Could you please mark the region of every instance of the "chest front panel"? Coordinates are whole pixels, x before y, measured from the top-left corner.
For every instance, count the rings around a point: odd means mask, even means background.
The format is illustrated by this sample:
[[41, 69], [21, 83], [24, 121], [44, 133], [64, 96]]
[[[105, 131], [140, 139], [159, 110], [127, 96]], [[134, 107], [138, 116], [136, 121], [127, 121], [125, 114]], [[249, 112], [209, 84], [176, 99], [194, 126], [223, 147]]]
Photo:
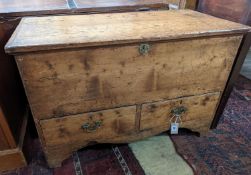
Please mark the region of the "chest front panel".
[[170, 99], [185, 96], [197, 95], [212, 92], [217, 92], [223, 90], [242, 37], [240, 36], [232, 36], [230, 37], [217, 37], [165, 42], [161, 43], [148, 43], [150, 47], [147, 53], [143, 54], [139, 51], [140, 44], [136, 44], [124, 46], [115, 46], [91, 48], [43, 53], [29, 54], [17, 56], [17, 61], [30, 103], [35, 117], [41, 119], [45, 119], [87, 112], [156, 101], [164, 99]]

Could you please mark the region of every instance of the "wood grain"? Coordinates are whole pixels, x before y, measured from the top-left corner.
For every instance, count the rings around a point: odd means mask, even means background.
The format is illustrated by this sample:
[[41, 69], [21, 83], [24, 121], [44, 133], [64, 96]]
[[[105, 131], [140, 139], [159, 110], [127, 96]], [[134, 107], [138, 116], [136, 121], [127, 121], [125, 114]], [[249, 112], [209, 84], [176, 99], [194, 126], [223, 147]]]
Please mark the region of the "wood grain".
[[181, 117], [183, 123], [179, 123], [181, 128], [186, 128], [194, 131], [198, 131], [203, 133], [207, 132], [210, 128], [211, 122], [214, 116], [220, 95], [220, 93], [210, 93], [212, 94], [199, 95], [201, 96], [188, 97], [172, 100], [164, 101], [153, 103], [147, 104], [143, 104], [142, 107], [140, 126], [140, 130], [145, 130], [153, 128], [162, 128], [163, 131], [168, 130], [170, 127], [171, 122], [175, 122], [175, 118], [172, 120], [173, 115], [171, 114], [171, 110], [181, 106], [187, 108], [187, 112]]
[[[51, 167], [60, 165], [61, 161], [75, 151], [83, 147], [98, 143], [124, 143], [160, 133], [169, 129], [168, 116], [172, 108], [181, 105], [186, 106], [189, 110], [183, 117], [182, 126], [202, 134], [208, 131], [221, 95], [226, 83], [243, 36], [249, 29], [248, 27], [190, 11], [183, 10], [166, 12], [161, 11], [153, 12], [110, 14], [79, 16], [44, 17], [40, 18], [25, 18], [21, 23], [6, 47], [6, 51], [16, 54], [16, 60], [29, 101], [42, 145], [48, 162]], [[89, 123], [94, 126], [95, 121], [103, 121], [94, 133], [80, 127], [84, 124]], [[139, 52], [141, 44], [148, 44], [150, 49], [144, 54]]]
[[155, 101], [163, 99], [169, 99], [183, 96], [201, 94], [216, 91], [222, 91], [224, 87], [242, 37], [240, 36], [234, 36], [232, 37], [220, 37], [160, 43], [151, 43], [149, 53], [145, 55], [139, 54], [138, 48], [138, 44], [127, 46], [117, 46], [101, 48], [88, 48], [79, 50], [63, 51], [21, 55], [16, 57], [20, 71], [34, 116], [38, 119], [45, 119], [105, 109], [127, 105], [132, 105], [149, 101]]
[[52, 49], [67, 48], [72, 48], [88, 46], [92, 46], [129, 43], [154, 41], [176, 39], [180, 39], [196, 37], [217, 35], [239, 33], [244, 33], [251, 29], [246, 26], [213, 17], [190, 10], [179, 10], [177, 11], [161, 11], [141, 12], [123, 13], [103, 14], [64, 16], [60, 16], [33, 18], [32, 17], [23, 19], [7, 44], [4, 49], [9, 53], [35, 51]]
[[23, 167], [27, 165], [26, 162], [26, 160], [24, 154], [22, 150], [27, 126], [28, 114], [26, 113], [27, 114], [23, 117], [22, 124], [19, 135], [19, 139], [17, 145], [16, 144], [14, 148], [9, 147], [9, 149], [0, 150], [0, 174], [1, 172], [2, 171], [12, 170], [14, 169]]
[[[76, 151], [84, 147], [93, 145], [98, 143], [93, 143], [89, 144], [83, 139], [73, 143], [68, 142], [67, 144], [62, 144], [54, 146], [47, 146], [49, 147], [44, 146], [44, 150], [47, 161], [49, 166], [52, 168], [61, 166], [62, 161], [67, 158], [69, 158], [72, 154], [72, 152]], [[128, 143], [139, 140], [161, 133], [161, 129], [155, 128], [151, 128], [153, 129], [145, 130], [145, 131], [130, 133], [132, 134], [119, 135], [119, 137], [113, 138], [112, 143]]]
[[[196, 132], [203, 134], [208, 132], [212, 118], [214, 114], [220, 93], [212, 93], [198, 96], [189, 97], [166, 101], [144, 104], [142, 106], [142, 116], [140, 130], [129, 127], [128, 129], [132, 132], [122, 132], [118, 133], [101, 131], [102, 132], [102, 136], [90, 139], [89, 135], [84, 137], [82, 132], [79, 127], [83, 120], [86, 120], [87, 117], [83, 114], [72, 118], [68, 117], [70, 121], [59, 119], [42, 120], [41, 122], [44, 132], [43, 134], [47, 143], [44, 147], [48, 163], [50, 167], [56, 167], [60, 166], [62, 161], [71, 155], [72, 152], [89, 145], [101, 143], [127, 143], [138, 140], [164, 132], [168, 130], [170, 117], [169, 118], [170, 109], [181, 105], [181, 104], [187, 107], [189, 111], [185, 114], [182, 127], [186, 127]], [[123, 121], [127, 119], [131, 122], [133, 122], [132, 117], [124, 117]], [[96, 134], [91, 132], [91, 135], [96, 135], [97, 137], [99, 131]], [[110, 112], [114, 110], [106, 110]], [[135, 112], [135, 107], [132, 111]], [[154, 105], [154, 112], [152, 106]], [[101, 113], [106, 113], [106, 111]], [[81, 122], [76, 122], [80, 120]], [[112, 127], [117, 125], [113, 125]]]
[[[68, 116], [58, 119], [41, 120], [40, 123], [42, 130], [46, 146], [53, 146], [63, 144], [83, 142], [83, 141], [87, 143], [91, 142], [95, 142], [99, 143], [112, 141], [112, 138], [117, 137], [120, 135], [129, 134], [135, 132], [136, 128], [135, 124], [136, 106], [132, 106], [130, 107], [126, 107], [107, 110], [97, 112], [81, 114], [72, 116]], [[101, 126], [97, 130], [92, 132], [88, 132], [82, 128], [81, 128], [83, 124], [88, 123], [92, 124], [96, 121], [102, 121]]]
[[0, 151], [0, 172], [3, 171], [12, 170], [18, 168], [20, 168], [26, 166], [26, 161], [22, 151], [20, 148], [15, 148], [17, 149], [13, 149], [5, 151]]
[[[90, 13], [89, 9], [85, 8], [84, 6], [75, 11], [74, 6], [70, 6], [70, 0], [37, 0], [33, 1], [23, 0], [1, 0], [0, 5], [0, 76], [0, 107], [4, 111], [0, 110], [0, 151], [12, 149], [16, 148], [18, 143], [22, 137], [23, 129], [21, 126], [24, 118], [23, 118], [27, 104], [22, 86], [15, 62], [14, 58], [10, 55], [7, 55], [4, 51], [4, 46], [18, 24], [22, 16], [36, 16], [53, 14], [62, 15], [60, 14]], [[154, 4], [155, 0], [146, 2], [146, 4], [142, 1], [134, 0], [135, 4], [132, 6], [127, 6], [129, 3], [123, 0], [117, 0], [121, 2], [121, 6], [115, 9], [121, 11], [125, 10], [132, 11], [148, 9], [156, 9], [163, 8], [167, 9], [167, 4], [165, 4], [160, 0]], [[19, 163], [9, 157], [0, 158], [0, 162], [6, 158], [6, 166], [14, 166]], [[106, 12], [110, 10], [109, 8], [103, 8], [101, 3], [101, 10], [96, 3], [96, 13], [103, 11]], [[19, 152], [9, 156], [19, 156]], [[122, 1], [126, 3], [124, 9]], [[14, 161], [11, 163], [7, 160]], [[108, 0], [106, 0], [107, 4], [109, 4]], [[111, 5], [115, 3], [111, 1]]]

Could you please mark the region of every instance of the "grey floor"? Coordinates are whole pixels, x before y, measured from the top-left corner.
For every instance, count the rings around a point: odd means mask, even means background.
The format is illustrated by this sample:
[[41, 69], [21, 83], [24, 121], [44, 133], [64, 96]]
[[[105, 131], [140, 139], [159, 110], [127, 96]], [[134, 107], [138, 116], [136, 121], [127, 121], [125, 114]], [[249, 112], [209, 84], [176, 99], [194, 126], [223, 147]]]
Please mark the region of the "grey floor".
[[245, 60], [241, 70], [241, 74], [247, 78], [251, 80], [251, 49], [250, 49], [248, 54]]

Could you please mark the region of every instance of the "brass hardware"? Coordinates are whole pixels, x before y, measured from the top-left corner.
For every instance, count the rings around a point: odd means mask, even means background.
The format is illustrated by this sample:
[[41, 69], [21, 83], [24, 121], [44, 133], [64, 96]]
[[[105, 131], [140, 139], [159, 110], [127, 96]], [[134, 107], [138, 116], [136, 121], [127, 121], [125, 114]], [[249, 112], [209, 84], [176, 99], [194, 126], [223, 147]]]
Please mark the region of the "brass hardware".
[[139, 49], [140, 54], [144, 54], [143, 55], [148, 53], [150, 49], [150, 45], [148, 44], [140, 44]]
[[171, 110], [171, 114], [173, 114], [175, 116], [180, 116], [187, 111], [187, 108], [183, 106], [179, 106], [181, 107], [177, 107]]
[[99, 121], [91, 122], [93, 123], [88, 122], [83, 124], [82, 126], [82, 130], [83, 128], [86, 132], [91, 133], [89, 132], [94, 132], [99, 128], [102, 126], [102, 122], [100, 119]]

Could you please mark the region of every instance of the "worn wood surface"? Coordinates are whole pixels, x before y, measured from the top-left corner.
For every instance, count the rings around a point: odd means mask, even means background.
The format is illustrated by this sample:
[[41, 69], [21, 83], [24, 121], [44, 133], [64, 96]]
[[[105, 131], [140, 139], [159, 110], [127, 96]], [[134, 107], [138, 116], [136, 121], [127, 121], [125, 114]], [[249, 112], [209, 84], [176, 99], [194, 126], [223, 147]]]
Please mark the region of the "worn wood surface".
[[[70, 3], [75, 1], [67, 0], [36, 0], [32, 1], [24, 0], [1, 0], [0, 5], [0, 77], [0, 108], [4, 109], [0, 113], [0, 151], [7, 149], [12, 149], [16, 148], [18, 143], [22, 137], [20, 137], [24, 113], [27, 105], [26, 99], [22, 85], [14, 59], [11, 55], [4, 54], [4, 46], [23, 16], [36, 16], [56, 14], [58, 15], [62, 14], [91, 13], [93, 9], [96, 13], [107, 12], [113, 9], [108, 9], [109, 5], [114, 6], [115, 2], [113, 1], [106, 0], [107, 4], [107, 8], [103, 8], [103, 4], [100, 0], [95, 3], [94, 1], [88, 1], [93, 3], [95, 8], [90, 9], [82, 4], [76, 11], [76, 4]], [[148, 10], [167, 9], [168, 4], [161, 0], [153, 0], [147, 1], [137, 0], [131, 1], [117, 0], [117, 2], [121, 2], [120, 6], [114, 7], [113, 11], [134, 11], [148, 9]], [[9, 165], [14, 167], [17, 162], [11, 163], [7, 161]], [[79, 5], [82, 1], [78, 1]]]
[[250, 28], [246, 26], [199, 13], [191, 10], [175, 10], [173, 11], [161, 11], [141, 12], [123, 13], [103, 14], [64, 16], [45, 17], [35, 18], [25, 18], [23, 19], [7, 44], [5, 48], [7, 52], [11, 53], [43, 50], [64, 48], [74, 48], [78, 47], [117, 44], [153, 41], [188, 38], [196, 37], [217, 35], [239, 33], [246, 33]]
[[222, 97], [217, 110], [216, 115], [212, 123], [211, 129], [216, 128], [217, 125], [221, 116], [222, 116], [224, 109], [230, 96], [234, 86], [239, 76], [240, 71], [244, 61], [247, 55], [251, 45], [251, 32], [249, 32], [245, 35], [244, 36], [242, 42], [235, 59], [234, 66], [235, 67], [233, 67], [227, 82], [223, 94], [222, 92]]
[[[57, 167], [61, 166], [62, 161], [67, 158], [71, 156], [73, 152], [87, 146], [90, 146], [98, 143], [93, 143], [85, 142], [85, 140], [83, 139], [77, 142], [57, 145], [55, 146], [47, 146], [49, 147], [44, 146], [44, 150], [47, 161], [49, 166], [53, 168], [53, 167]], [[153, 128], [148, 130], [137, 132], [136, 132], [129, 134], [119, 135], [119, 137], [117, 137], [113, 138], [112, 143], [129, 143], [135, 141], [143, 139], [147, 137], [153, 136], [161, 133], [161, 131], [157, 128]], [[106, 143], [111, 143], [107, 141]]]
[[0, 151], [0, 173], [1, 171], [14, 170], [12, 169], [20, 168], [26, 166], [26, 161], [22, 151], [20, 148], [16, 148], [14, 149], [13, 149], [5, 151]]
[[[20, 168], [26, 166], [26, 160], [24, 154], [22, 150], [27, 126], [28, 114], [26, 113], [27, 114], [23, 117], [21, 129], [20, 130], [18, 143], [14, 146], [16, 147], [9, 147], [8, 149], [0, 150], [0, 174], [1, 172], [1, 171], [14, 170], [12, 169]], [[7, 138], [10, 139], [10, 137]]]
[[162, 99], [169, 99], [183, 96], [199, 94], [216, 91], [222, 91], [232, 66], [232, 64], [241, 40], [242, 36], [235, 36], [231, 37], [224, 37], [208, 38], [170, 42], [160, 43], [151, 43], [149, 53], [144, 55], [139, 54], [138, 48], [138, 44], [127, 46], [117, 46], [102, 48], [88, 48], [79, 50], [52, 52], [33, 54], [29, 54], [17, 56], [17, 61], [31, 107], [35, 118], [42, 119], [57, 117], [110, 108], [126, 105], [132, 105], [149, 101], [154, 101]]
[[153, 103], [147, 104], [143, 104], [142, 107], [140, 126], [140, 130], [145, 130], [153, 128], [157, 128], [164, 131], [169, 129], [171, 122], [175, 122], [175, 118], [172, 119], [173, 115], [171, 114], [171, 110], [182, 106], [188, 109], [181, 117], [182, 123], [180, 123], [180, 127], [189, 129], [195, 131], [203, 132], [207, 132], [209, 129], [216, 110], [216, 109], [220, 95], [220, 93], [212, 93], [198, 96], [188, 97], [172, 100], [164, 101]]
[[[84, 142], [108, 142], [113, 140], [111, 139], [120, 135], [129, 134], [135, 132], [136, 129], [135, 124], [136, 106], [132, 106], [130, 107], [126, 107], [118, 108], [96, 112], [63, 117], [59, 119], [40, 120], [40, 124], [42, 128], [43, 136], [45, 141], [45, 145], [48, 146], [80, 142], [86, 141]], [[90, 132], [87, 131], [82, 128], [82, 125], [88, 123], [91, 125], [97, 121], [102, 121], [101, 125], [96, 131]]]
[[[98, 0], [95, 2], [90, 0], [88, 1], [84, 0], [84, 3], [82, 1], [62, 0], [36, 0], [32, 1], [24, 0], [1, 0], [0, 5], [0, 59], [0, 106], [3, 110], [0, 117], [0, 150], [7, 148], [15, 148], [20, 138], [20, 131], [26, 106], [26, 100], [20, 79], [14, 59], [11, 55], [4, 54], [4, 46], [23, 16], [36, 16], [56, 14], [58, 15], [63, 14], [90, 13], [93, 9], [96, 13], [107, 12], [113, 9], [109, 9], [109, 5], [118, 11], [130, 11], [158, 9], [168, 9], [168, 3], [164, 0], [135, 0], [131, 1], [119, 0], [115, 1], [111, 0], [106, 0], [106, 8], [104, 8], [104, 3]], [[85, 6], [84, 4], [90, 2], [94, 8], [90, 9], [90, 5]]]
[[[169, 127], [168, 123], [163, 123], [167, 118], [165, 113], [173, 107], [181, 103], [190, 109], [184, 118], [184, 127], [202, 133], [207, 132], [215, 112], [221, 93], [224, 89], [243, 35], [250, 29], [238, 24], [218, 19], [192, 11], [180, 11], [164, 12], [151, 12], [97, 15], [81, 16], [30, 18], [23, 20], [6, 47], [7, 51], [16, 54], [16, 59], [31, 107], [39, 134], [48, 162], [51, 167], [60, 165], [61, 161], [78, 149], [96, 143], [122, 143], [140, 139], [166, 131]], [[94, 132], [88, 133], [80, 127], [86, 122], [93, 122], [102, 120], [103, 124]], [[143, 54], [138, 51], [142, 43], [149, 44], [150, 48], [148, 52]], [[152, 105], [156, 106], [155, 112], [148, 109]], [[153, 121], [155, 115], [160, 121]], [[27, 32], [31, 27], [33, 32]], [[49, 24], [46, 29], [42, 26]], [[43, 33], [44, 38], [39, 36]], [[67, 27], [63, 24], [67, 22]]]
[[[60, 166], [62, 161], [71, 155], [71, 153], [88, 145], [91, 145], [99, 143], [126, 143], [142, 139], [169, 130], [170, 110], [181, 105], [181, 104], [188, 108], [188, 112], [183, 117], [183, 121], [181, 126], [203, 134], [208, 131], [217, 105], [220, 93], [213, 93], [190, 97], [153, 103], [143, 104], [140, 112], [142, 117], [140, 123], [140, 128], [134, 128], [133, 116], [129, 117], [124, 116], [124, 118], [116, 116], [115, 118], [123, 120], [130, 120], [123, 127], [127, 128], [127, 124], [131, 123], [127, 131], [131, 132], [110, 132], [109, 129], [102, 130], [101, 128], [94, 133], [89, 133], [90, 136], [82, 131], [80, 127], [83, 121], [87, 120], [88, 117], [84, 114], [69, 118], [69, 122], [63, 119], [58, 119], [42, 120], [41, 123], [43, 130], [43, 135], [45, 138], [47, 144], [44, 145], [44, 150], [46, 154], [47, 160], [50, 167], [55, 167]], [[114, 115], [114, 110], [101, 111], [104, 114], [112, 112]], [[123, 125], [114, 124], [109, 127], [116, 128]], [[134, 110], [130, 112], [135, 112], [135, 107], [128, 107]], [[126, 108], [120, 108], [125, 110]]]

